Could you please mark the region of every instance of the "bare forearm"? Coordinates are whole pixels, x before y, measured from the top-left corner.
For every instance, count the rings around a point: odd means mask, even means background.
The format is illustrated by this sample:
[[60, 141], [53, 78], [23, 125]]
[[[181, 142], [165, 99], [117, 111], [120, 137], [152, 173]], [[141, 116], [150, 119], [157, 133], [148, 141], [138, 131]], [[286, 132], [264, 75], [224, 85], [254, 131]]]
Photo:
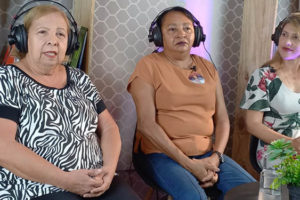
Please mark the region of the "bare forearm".
[[29, 180], [37, 182], [50, 184], [58, 187], [63, 188], [64, 186], [63, 180], [66, 175], [67, 174], [57, 167], [41, 157], [26, 147], [14, 141], [9, 142], [7, 141], [2, 141], [0, 145], [0, 165], [10, 171], [16, 175]]
[[260, 111], [248, 110], [246, 110], [245, 115], [245, 120], [247, 131], [251, 134], [255, 136], [263, 141], [267, 143], [270, 143], [275, 140], [280, 139], [282, 138], [287, 140], [291, 140], [293, 138], [288, 137], [277, 132], [263, 124], [263, 115], [264, 113]]
[[222, 122], [216, 125], [215, 130], [215, 140], [213, 149], [214, 151], [218, 151], [222, 153], [224, 152], [229, 138], [229, 131], [230, 127], [229, 126], [229, 122], [225, 122], [227, 121], [223, 122]]
[[114, 172], [116, 169], [120, 153], [121, 147], [121, 141], [118, 127], [116, 125], [112, 125], [109, 129], [105, 130], [105, 131], [109, 132], [107, 133], [102, 134], [101, 141], [101, 148], [103, 152], [103, 162], [104, 166], [109, 168], [110, 169]]
[[138, 122], [138, 128], [139, 130], [143, 135], [145, 137], [157, 148], [162, 152], [183, 166], [183, 167], [188, 168], [188, 164], [190, 160], [190, 158], [183, 153], [170, 139], [164, 131], [157, 123], [153, 122], [152, 123], [148, 122], [145, 124], [141, 123], [139, 124]]
[[282, 138], [288, 140], [290, 140], [293, 139], [289, 137], [279, 133], [273, 130], [262, 123], [252, 123], [247, 125], [247, 131], [258, 138], [265, 142], [269, 144], [270, 143], [275, 140], [280, 139]]

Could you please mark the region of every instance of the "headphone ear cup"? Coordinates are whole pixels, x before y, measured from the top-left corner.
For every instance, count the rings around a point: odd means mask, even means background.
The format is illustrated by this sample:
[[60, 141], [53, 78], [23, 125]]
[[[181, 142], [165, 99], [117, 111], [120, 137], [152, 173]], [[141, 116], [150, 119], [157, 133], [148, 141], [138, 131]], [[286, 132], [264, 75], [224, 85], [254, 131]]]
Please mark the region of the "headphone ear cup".
[[279, 38], [281, 34], [282, 30], [281, 25], [280, 27], [280, 23], [275, 29], [275, 31], [272, 35], [271, 38], [275, 45], [278, 46], [279, 42]]
[[163, 45], [163, 40], [160, 28], [157, 26], [155, 26], [152, 31], [153, 39], [154, 44], [158, 47], [162, 47]]
[[11, 30], [10, 36], [9, 34], [8, 39], [8, 41], [10, 45], [11, 45], [15, 44], [16, 48], [22, 53], [27, 53], [28, 49], [27, 42], [27, 33], [25, 28], [23, 24], [20, 25], [16, 26]]
[[200, 45], [201, 39], [201, 34], [200, 30], [198, 26], [194, 26], [195, 39], [194, 40], [193, 47], [198, 47]]
[[77, 35], [74, 31], [70, 30], [68, 37], [68, 42], [67, 46], [66, 55], [70, 55], [71, 54], [76, 50], [79, 48], [78, 36]]
[[203, 32], [203, 30], [200, 24], [198, 26], [194, 26], [195, 39], [194, 40], [193, 47], [197, 47], [201, 44], [200, 43], [205, 41], [206, 37], [206, 36]]

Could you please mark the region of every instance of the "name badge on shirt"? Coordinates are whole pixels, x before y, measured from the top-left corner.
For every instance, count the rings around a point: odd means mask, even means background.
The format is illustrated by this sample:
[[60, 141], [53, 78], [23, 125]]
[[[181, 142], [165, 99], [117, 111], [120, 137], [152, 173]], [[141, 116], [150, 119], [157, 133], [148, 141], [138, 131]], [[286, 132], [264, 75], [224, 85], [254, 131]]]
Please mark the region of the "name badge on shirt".
[[198, 84], [204, 84], [205, 82], [205, 78], [204, 80], [203, 76], [198, 73], [194, 71], [192, 71], [188, 78], [191, 82]]

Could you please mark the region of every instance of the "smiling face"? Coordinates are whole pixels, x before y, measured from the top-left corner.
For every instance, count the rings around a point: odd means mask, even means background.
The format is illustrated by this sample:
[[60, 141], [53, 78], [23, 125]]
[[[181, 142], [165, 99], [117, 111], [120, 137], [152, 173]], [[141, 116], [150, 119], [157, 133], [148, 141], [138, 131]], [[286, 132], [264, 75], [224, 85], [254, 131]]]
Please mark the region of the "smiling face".
[[281, 34], [280, 39], [279, 37], [278, 51], [283, 60], [292, 60], [298, 58], [300, 55], [300, 42], [299, 27], [297, 27], [291, 23], [287, 23], [284, 27]]
[[28, 52], [25, 57], [29, 63], [36, 65], [51, 66], [57, 65], [62, 63], [65, 57], [67, 47], [68, 33], [68, 27], [67, 22], [60, 12], [54, 12], [42, 16], [38, 18], [33, 20], [28, 30]]
[[177, 11], [171, 11], [165, 15], [162, 20], [161, 30], [163, 39], [163, 43], [164, 51], [183, 52], [189, 52], [192, 47], [195, 37], [194, 30], [193, 21], [186, 16], [186, 15], [181, 12]]

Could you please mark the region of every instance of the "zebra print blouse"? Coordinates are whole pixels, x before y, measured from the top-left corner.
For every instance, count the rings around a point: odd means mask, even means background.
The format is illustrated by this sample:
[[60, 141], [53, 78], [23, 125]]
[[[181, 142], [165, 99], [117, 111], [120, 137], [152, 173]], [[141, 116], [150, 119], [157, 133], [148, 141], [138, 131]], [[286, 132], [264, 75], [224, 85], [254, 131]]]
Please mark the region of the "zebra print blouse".
[[[102, 153], [98, 141], [96, 131], [98, 120], [98, 115], [106, 108], [96, 88], [91, 82], [88, 76], [79, 70], [66, 66], [67, 78], [67, 83], [65, 87], [61, 89], [51, 88], [43, 85], [37, 82], [16, 66], [12, 65], [0, 67], [0, 118], [4, 118], [12, 120], [16, 122], [18, 126], [16, 136], [16, 140], [42, 157], [63, 170], [68, 171], [76, 169], [83, 169], [98, 168], [102, 166]], [[28, 199], [54, 192], [62, 190], [52, 185], [38, 183], [18, 177], [6, 169], [0, 166], [0, 200]]]

